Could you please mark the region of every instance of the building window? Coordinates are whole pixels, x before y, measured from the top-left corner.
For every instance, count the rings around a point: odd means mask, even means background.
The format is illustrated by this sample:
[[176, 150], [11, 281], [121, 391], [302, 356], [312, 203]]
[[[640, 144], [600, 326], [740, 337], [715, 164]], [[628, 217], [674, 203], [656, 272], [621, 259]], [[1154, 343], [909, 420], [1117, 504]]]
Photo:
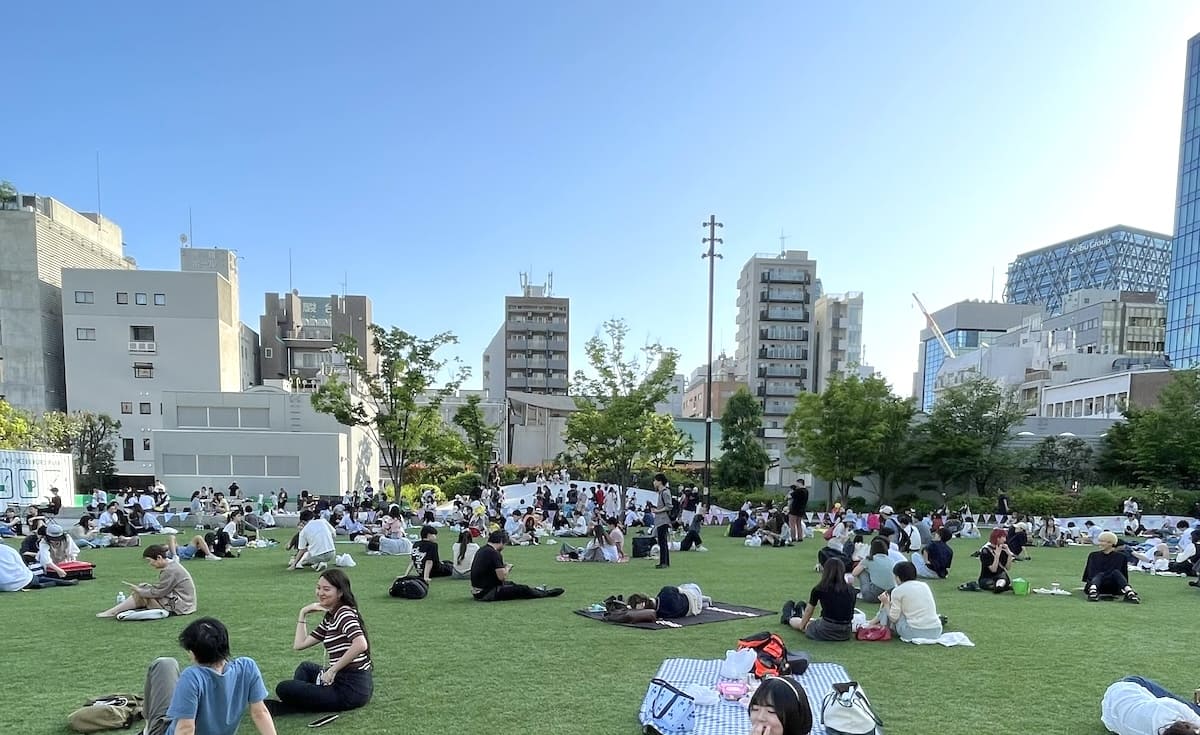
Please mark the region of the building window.
[[155, 342], [155, 328], [152, 326], [130, 326], [130, 340], [136, 342]]
[[139, 414], [144, 415], [150, 415], [152, 412], [152, 407], [151, 403], [147, 402], [139, 402]]
[[148, 437], [143, 440], [143, 451], [151, 451], [151, 445], [150, 443], [151, 441]]
[[166, 297], [165, 293], [154, 293], [153, 296], [153, 302], [155, 306], [164, 306], [166, 303]]
[[129, 297], [128, 292], [116, 292], [116, 304], [129, 304]]
[[96, 328], [76, 328], [76, 337], [78, 341], [96, 341]]
[[74, 298], [76, 304], [94, 304], [94, 291], [74, 291]]
[[132, 414], [133, 410], [133, 406], [132, 402], [120, 402], [120, 414]]
[[148, 301], [147, 293], [135, 293], [135, 305], [147, 305]]
[[133, 366], [134, 374], [135, 378], [153, 378], [153, 363], [134, 363]]
[[123, 461], [134, 461], [134, 440], [131, 438], [122, 438]]
[[267, 359], [273, 359], [273, 348], [269, 347], [264, 347], [264, 357]]

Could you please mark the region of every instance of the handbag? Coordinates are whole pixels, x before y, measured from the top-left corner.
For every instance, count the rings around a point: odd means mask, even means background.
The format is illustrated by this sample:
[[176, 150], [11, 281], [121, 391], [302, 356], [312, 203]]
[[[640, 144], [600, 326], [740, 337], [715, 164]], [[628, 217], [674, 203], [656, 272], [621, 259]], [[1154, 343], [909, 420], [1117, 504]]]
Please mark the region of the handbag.
[[656, 678], [651, 681], [646, 700], [647, 709], [643, 714], [643, 722], [648, 732], [650, 727], [662, 735], [688, 735], [695, 730], [695, 700], [688, 694], [662, 679]]
[[820, 710], [821, 723], [825, 728], [828, 735], [882, 735], [882, 721], [874, 712], [867, 698], [856, 681], [832, 684], [832, 691], [823, 698]]
[[856, 639], [862, 641], [890, 641], [892, 638], [891, 630], [885, 626], [864, 625], [856, 630]]

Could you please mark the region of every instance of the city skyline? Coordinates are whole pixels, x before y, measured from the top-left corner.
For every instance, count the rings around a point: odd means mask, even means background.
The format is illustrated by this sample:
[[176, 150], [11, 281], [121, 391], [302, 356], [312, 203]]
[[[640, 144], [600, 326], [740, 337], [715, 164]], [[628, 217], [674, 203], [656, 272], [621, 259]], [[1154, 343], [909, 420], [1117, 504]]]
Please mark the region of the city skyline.
[[[632, 27], [616, 12], [538, 4], [478, 12], [465, 21], [434, 9], [377, 7], [351, 19], [249, 8], [234, 28], [198, 9], [163, 8], [137, 14], [83, 7], [53, 27], [36, 22], [37, 10], [17, 8], [10, 53], [32, 72], [21, 85], [26, 107], [10, 121], [10, 136], [32, 142], [8, 152], [0, 177], [84, 212], [97, 208], [120, 225], [139, 268], [173, 270], [191, 206], [196, 246], [237, 249], [244, 305], [272, 292], [366, 294], [375, 302], [375, 321], [421, 334], [453, 330], [473, 388], [483, 382], [478, 363], [522, 271], [538, 282], [553, 271], [556, 294], [572, 299], [571, 352], [582, 366], [582, 344], [611, 316], [629, 320], [632, 340], [654, 339], [681, 350], [681, 372], [704, 363], [707, 266], [701, 259], [701, 220], [714, 213], [725, 225], [717, 277], [714, 353], [734, 351], [737, 272], [755, 252], [809, 251], [827, 291], [863, 291], [865, 358], [904, 396], [916, 367], [913, 347], [925, 322], [907, 294], [915, 289], [933, 311], [963, 299], [1002, 299], [1006, 266], [1017, 254], [1117, 224], [1172, 233], [1186, 39], [1200, 29], [1200, 12], [1186, 2], [1144, 6], [1018, 3], [1000, 10], [957, 8], [951, 16], [928, 8], [815, 10], [751, 4], [684, 14], [672, 6], [642, 7]], [[66, 87], [86, 115], [65, 115], [54, 103]], [[308, 39], [328, 53], [300, 54], [288, 39]], [[83, 81], [75, 59], [87, 56], [93, 85]], [[718, 52], [705, 52], [704, 34], [721, 39]], [[902, 39], [891, 32], [899, 21], [915, 29]], [[240, 318], [253, 327], [259, 315], [244, 306]], [[1132, 53], [1111, 54], [1116, 38]]]

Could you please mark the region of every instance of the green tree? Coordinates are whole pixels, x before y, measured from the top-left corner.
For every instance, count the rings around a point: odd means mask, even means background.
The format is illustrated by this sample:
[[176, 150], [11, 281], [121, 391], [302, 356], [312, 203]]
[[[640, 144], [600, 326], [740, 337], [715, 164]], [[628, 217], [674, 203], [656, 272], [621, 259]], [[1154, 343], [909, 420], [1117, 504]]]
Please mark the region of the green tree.
[[495, 440], [498, 427], [487, 423], [480, 405], [482, 399], [477, 395], [470, 395], [465, 404], [457, 409], [453, 418], [454, 424], [461, 428], [466, 436], [466, 444], [470, 454], [474, 469], [481, 477], [487, 477], [495, 446]]
[[1149, 484], [1159, 483], [1188, 488], [1200, 486], [1200, 422], [1196, 419], [1200, 411], [1200, 369], [1194, 368], [1173, 373], [1173, 378], [1160, 392], [1157, 406], [1152, 408], [1126, 408], [1124, 414], [1128, 428], [1124, 431], [1114, 426], [1104, 447], [1105, 458], [1102, 463], [1107, 467], [1124, 465], [1138, 482]]
[[927, 459], [938, 463], [938, 470], [944, 477], [965, 482], [980, 496], [984, 496], [1017, 471], [1017, 455], [1006, 446], [1012, 435], [1012, 429], [1025, 418], [1011, 393], [993, 381], [983, 378], [974, 378], [941, 393], [925, 425], [925, 451]]
[[875, 451], [870, 466], [871, 478], [881, 502], [890, 498], [890, 487], [912, 462], [914, 433], [912, 423], [916, 411], [914, 399], [895, 396], [886, 380], [876, 374], [862, 381], [868, 401], [874, 402], [879, 423], [876, 435]]
[[453, 475], [460, 473], [474, 461], [472, 452], [460, 433], [445, 423], [438, 412], [427, 412], [417, 416], [409, 460], [425, 466], [424, 481], [438, 484]]
[[443, 399], [457, 390], [469, 373], [469, 369], [456, 363], [449, 380], [436, 387], [438, 374], [449, 364], [435, 356], [444, 345], [457, 343], [457, 339], [447, 331], [426, 339], [393, 327], [387, 330], [376, 324], [371, 324], [372, 347], [379, 361], [377, 370], [371, 370], [363, 357], [358, 354], [356, 340], [344, 336], [335, 349], [344, 357], [349, 381], [331, 376], [315, 390], [310, 401], [317, 411], [330, 414], [342, 425], [363, 427], [378, 447], [395, 488], [403, 488], [405, 470], [414, 452], [421, 449], [424, 436], [421, 429], [430, 415], [436, 415]]
[[1035, 445], [1027, 458], [1025, 465], [1026, 476], [1031, 480], [1053, 482], [1062, 486], [1065, 491], [1071, 489], [1076, 481], [1086, 481], [1092, 472], [1093, 449], [1084, 441], [1076, 437], [1065, 438], [1048, 436]]
[[119, 436], [120, 422], [105, 414], [97, 414], [89, 412], [80, 412], [73, 415], [77, 423], [77, 430], [74, 436], [73, 452], [76, 465], [79, 488], [105, 487], [115, 473], [116, 442]]
[[0, 180], [0, 210], [17, 209], [17, 189], [12, 183], [6, 180]]
[[678, 361], [677, 351], [658, 344], [648, 344], [632, 357], [626, 355], [625, 339], [629, 328], [623, 320], [611, 319], [603, 324], [604, 337], [598, 334], [587, 341], [585, 352], [593, 377], [577, 370], [573, 384], [577, 411], [568, 416], [565, 434], [567, 450], [582, 465], [596, 472], [607, 470], [614, 473], [621, 488], [620, 499], [623, 512], [625, 499], [624, 489], [636, 461], [644, 449], [642, 445], [647, 429], [655, 420], [654, 406], [666, 399], [672, 389], [671, 381]]
[[729, 400], [720, 420], [722, 432], [721, 446], [722, 454], [716, 463], [715, 484], [722, 489], [740, 489], [755, 492], [763, 490], [766, 471], [770, 463], [770, 458], [760, 440], [759, 433], [762, 427], [762, 405], [742, 386]]
[[1133, 451], [1134, 420], [1130, 417], [1137, 412], [1127, 407], [1123, 412], [1125, 420], [1111, 425], [1102, 439], [1096, 461], [1096, 471], [1101, 481], [1108, 484], [1135, 485], [1138, 481], [1136, 462]]
[[674, 465], [677, 458], [682, 456], [690, 459], [694, 452], [694, 445], [690, 436], [677, 428], [671, 415], [654, 414], [647, 419], [641, 438], [640, 466], [660, 471]]
[[27, 449], [33, 437], [33, 420], [24, 412], [0, 398], [0, 449]]
[[46, 411], [34, 422], [32, 443], [36, 449], [42, 451], [62, 453], [73, 453], [76, 445], [79, 428], [79, 416], [56, 411]]
[[832, 506], [835, 491], [840, 501], [845, 503], [857, 477], [865, 475], [871, 471], [879, 459], [879, 447], [885, 431], [881, 398], [874, 383], [869, 386], [856, 375], [844, 376], [834, 373], [822, 394], [804, 393], [797, 396], [796, 406], [785, 425], [786, 452], [796, 467], [831, 482], [829, 502]]

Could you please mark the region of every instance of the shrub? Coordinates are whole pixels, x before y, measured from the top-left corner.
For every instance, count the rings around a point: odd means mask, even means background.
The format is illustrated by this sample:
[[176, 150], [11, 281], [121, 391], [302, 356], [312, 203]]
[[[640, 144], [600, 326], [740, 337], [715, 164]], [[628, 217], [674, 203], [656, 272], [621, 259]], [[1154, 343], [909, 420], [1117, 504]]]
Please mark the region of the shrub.
[[1027, 489], [1023, 488], [1013, 491], [1012, 496], [1012, 506], [1015, 511], [1038, 517], [1049, 515], [1059, 516], [1072, 514], [1074, 503], [1071, 498], [1061, 493], [1053, 493], [1038, 489]]
[[1096, 486], [1090, 486], [1084, 488], [1075, 504], [1074, 514], [1081, 516], [1112, 515], [1120, 510], [1122, 500], [1114, 491], [1107, 488]]
[[478, 473], [472, 472], [463, 472], [452, 476], [445, 481], [442, 485], [442, 490], [447, 497], [452, 497], [456, 495], [469, 496], [482, 482], [482, 478]]
[[434, 485], [426, 484], [405, 484], [402, 488], [401, 494], [404, 502], [411, 506], [415, 507], [418, 503], [421, 496], [427, 488], [434, 490], [434, 499], [436, 503], [442, 503], [446, 501], [446, 496], [441, 489]]

